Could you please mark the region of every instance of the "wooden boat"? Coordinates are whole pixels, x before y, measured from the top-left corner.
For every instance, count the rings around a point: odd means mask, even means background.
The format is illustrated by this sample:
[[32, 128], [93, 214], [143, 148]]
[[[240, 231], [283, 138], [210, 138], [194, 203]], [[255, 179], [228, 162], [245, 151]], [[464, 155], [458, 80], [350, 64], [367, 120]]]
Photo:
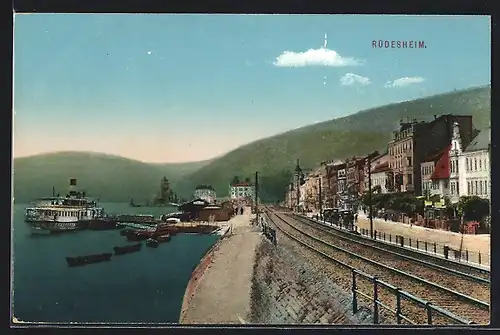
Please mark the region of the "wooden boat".
[[137, 252], [141, 250], [142, 244], [140, 243], [136, 243], [138, 244], [128, 245], [129, 246], [115, 247], [113, 248], [115, 253], [115, 255], [121, 255], [129, 253]]
[[119, 229], [123, 226], [119, 226], [116, 219], [108, 218], [96, 218], [98, 219], [93, 219], [89, 220], [89, 224], [87, 228], [90, 230], [106, 230]]
[[109, 253], [103, 253], [101, 254], [89, 255], [85, 256], [71, 257], [66, 257], [66, 260], [69, 266], [73, 267], [76, 266], [83, 266], [88, 264], [97, 263], [105, 261], [110, 261], [113, 254]]

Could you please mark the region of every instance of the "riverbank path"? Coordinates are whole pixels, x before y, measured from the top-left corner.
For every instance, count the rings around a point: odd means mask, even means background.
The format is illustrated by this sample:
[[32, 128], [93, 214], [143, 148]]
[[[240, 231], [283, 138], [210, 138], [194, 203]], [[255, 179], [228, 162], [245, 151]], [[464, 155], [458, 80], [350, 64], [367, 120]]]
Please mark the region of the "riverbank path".
[[232, 227], [232, 231], [223, 239], [215, 250], [211, 263], [202, 276], [186, 308], [180, 321], [183, 324], [239, 324], [248, 320], [251, 302], [251, 287], [256, 248], [261, 240], [260, 233], [251, 227], [249, 220], [255, 216], [248, 206], [242, 215], [236, 215], [227, 223]]

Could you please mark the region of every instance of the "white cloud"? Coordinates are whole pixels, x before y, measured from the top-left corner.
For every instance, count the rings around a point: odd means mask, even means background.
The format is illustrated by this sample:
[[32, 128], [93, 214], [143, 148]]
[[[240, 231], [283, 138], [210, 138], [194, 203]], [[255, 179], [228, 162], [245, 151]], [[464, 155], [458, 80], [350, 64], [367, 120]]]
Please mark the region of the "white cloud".
[[347, 73], [342, 77], [340, 78], [340, 82], [342, 86], [348, 86], [356, 84], [367, 85], [371, 83], [370, 79], [367, 77], [365, 77], [351, 73]]
[[318, 66], [322, 66], [339, 67], [360, 65], [361, 61], [353, 58], [343, 57], [333, 50], [323, 48], [318, 49], [310, 49], [304, 52], [299, 52], [285, 51], [280, 55], [278, 56], [273, 64], [278, 67], [295, 67]]
[[402, 77], [404, 78], [400, 78], [393, 81], [388, 81], [385, 85], [386, 88], [397, 87], [401, 87], [409, 85], [414, 84], [420, 83], [425, 81], [425, 79], [421, 77]]

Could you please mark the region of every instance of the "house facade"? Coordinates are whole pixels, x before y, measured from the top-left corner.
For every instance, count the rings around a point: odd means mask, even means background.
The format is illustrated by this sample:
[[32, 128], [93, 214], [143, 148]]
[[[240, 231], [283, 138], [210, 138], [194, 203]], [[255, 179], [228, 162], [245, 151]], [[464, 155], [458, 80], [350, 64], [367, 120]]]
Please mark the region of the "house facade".
[[490, 155], [491, 129], [487, 129], [480, 132], [468, 146], [463, 151], [459, 157], [461, 161], [460, 167], [462, 171], [459, 180], [459, 191], [460, 196], [477, 196], [488, 199], [491, 199], [491, 170]]
[[365, 164], [364, 179], [364, 191], [367, 191], [369, 188], [369, 167], [371, 170], [371, 183], [372, 189], [376, 187], [380, 188], [381, 193], [386, 193], [390, 192], [390, 188], [389, 181], [392, 179], [391, 170], [389, 166], [390, 161], [390, 157], [387, 152], [380, 155], [371, 159], [370, 165], [368, 165], [368, 160]]
[[467, 145], [471, 142], [473, 135], [472, 116], [446, 114], [438, 117], [434, 116], [434, 120], [427, 122], [422, 121], [418, 123], [415, 119], [405, 122], [401, 120], [399, 130], [395, 131], [391, 140], [388, 144], [389, 155], [391, 158], [389, 165], [393, 174], [394, 192], [413, 192], [416, 194], [422, 194], [421, 163], [425, 162], [428, 157], [442, 150], [452, 142], [454, 123], [459, 123], [459, 132], [462, 144]]
[[202, 199], [212, 204], [215, 203], [216, 197], [216, 193], [212, 186], [208, 185], [199, 185], [201, 186], [197, 186], [194, 192], [193, 197], [195, 199]]
[[255, 186], [249, 183], [238, 183], [236, 184], [231, 184], [229, 188], [229, 192], [230, 198], [234, 200], [253, 199], [255, 194]]

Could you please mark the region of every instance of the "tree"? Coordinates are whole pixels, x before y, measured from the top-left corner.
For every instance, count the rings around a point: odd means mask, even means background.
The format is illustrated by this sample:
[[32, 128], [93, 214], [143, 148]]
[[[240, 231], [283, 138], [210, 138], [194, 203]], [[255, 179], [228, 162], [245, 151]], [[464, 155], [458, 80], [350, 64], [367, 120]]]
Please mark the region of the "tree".
[[465, 220], [482, 222], [485, 217], [490, 214], [489, 207], [490, 207], [489, 200], [481, 198], [477, 196], [462, 196], [459, 201], [457, 207], [458, 211], [463, 214]]

